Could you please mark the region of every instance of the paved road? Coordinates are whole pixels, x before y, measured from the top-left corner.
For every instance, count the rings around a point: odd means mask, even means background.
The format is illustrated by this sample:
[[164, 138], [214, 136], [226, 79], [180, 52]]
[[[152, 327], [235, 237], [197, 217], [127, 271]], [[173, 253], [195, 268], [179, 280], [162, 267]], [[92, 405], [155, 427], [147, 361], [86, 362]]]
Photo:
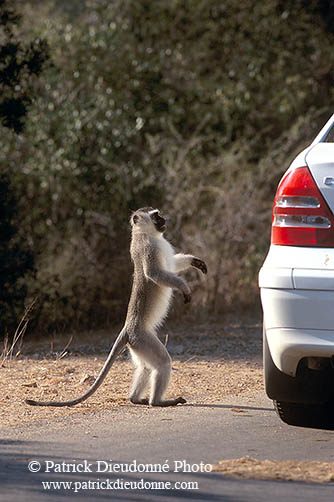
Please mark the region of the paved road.
[[[17, 428], [1, 428], [0, 485], [0, 502], [38, 502], [71, 500], [105, 501], [211, 501], [222, 500], [227, 502], [302, 501], [303, 502], [333, 500], [334, 485], [280, 482], [278, 481], [232, 480], [210, 472], [191, 472], [219, 460], [247, 456], [272, 460], [296, 459], [334, 461], [334, 431], [289, 427], [281, 422], [272, 409], [271, 402], [261, 393], [226, 399], [212, 406], [188, 405], [164, 410], [129, 406], [89, 415], [74, 416]], [[111, 490], [111, 482], [121, 480], [124, 482], [160, 482], [171, 483], [164, 490], [144, 489], [139, 485], [138, 489], [121, 489], [121, 481], [118, 481], [119, 489]], [[72, 485], [55, 485], [49, 489], [43, 488], [42, 482], [68, 482]], [[132, 472], [134, 470], [150, 470], [146, 464], [156, 464], [154, 468], [165, 472]], [[175, 486], [175, 482], [198, 483], [198, 488], [187, 485], [187, 489]], [[28, 462], [34, 470], [40, 462], [40, 472], [29, 472]], [[117, 472], [117, 469], [126, 469], [131, 472]], [[244, 412], [233, 411], [236, 407]]]

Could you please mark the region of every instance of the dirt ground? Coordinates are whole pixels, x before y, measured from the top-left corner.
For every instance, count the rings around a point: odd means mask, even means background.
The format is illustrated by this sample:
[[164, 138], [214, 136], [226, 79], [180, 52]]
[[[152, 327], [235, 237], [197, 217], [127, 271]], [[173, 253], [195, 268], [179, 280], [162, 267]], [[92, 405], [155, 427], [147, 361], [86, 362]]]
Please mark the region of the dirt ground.
[[[48, 340], [41, 343], [25, 341], [18, 356], [5, 360], [0, 368], [0, 418], [3, 426], [12, 426], [35, 422], [41, 420], [128, 405], [128, 395], [132, 378], [133, 368], [126, 351], [113, 366], [101, 388], [88, 400], [72, 408], [51, 408], [31, 407], [23, 402], [28, 398], [39, 400], [66, 400], [78, 396], [87, 390], [102, 366], [112, 342], [117, 334], [116, 330], [112, 334], [104, 332], [75, 335], [69, 347], [62, 356], [70, 336], [60, 336], [52, 343]], [[224, 327], [224, 323], [198, 324], [169, 329], [160, 338], [165, 343], [167, 332], [168, 338], [167, 346], [173, 360], [173, 370], [167, 396], [183, 395], [189, 403], [213, 403], [227, 395], [235, 395], [263, 388], [260, 325], [254, 322], [247, 324], [229, 323], [228, 327]]]
[[[54, 417], [78, 414], [88, 414], [99, 410], [129, 406], [128, 395], [132, 377], [133, 368], [126, 352], [117, 360], [100, 389], [86, 401], [72, 408], [50, 408], [32, 407], [23, 403], [26, 398], [41, 400], [64, 400], [76, 397], [87, 390], [102, 366], [111, 345], [117, 334], [117, 329], [110, 333], [100, 332], [76, 335], [71, 342], [69, 336], [60, 336], [51, 341], [35, 342], [25, 340], [19, 354], [14, 349], [12, 358], [7, 358], [0, 366], [0, 419], [3, 427], [17, 426], [42, 421], [52, 421]], [[167, 395], [183, 395], [189, 403], [214, 403], [230, 395], [239, 395], [263, 390], [261, 323], [252, 320], [248, 322], [218, 322], [166, 328], [160, 338], [164, 343], [168, 332], [167, 346], [173, 360], [173, 372]], [[289, 460], [277, 462], [246, 457], [221, 461], [213, 469], [229, 477], [315, 482], [334, 482], [334, 463], [305, 461], [301, 462]], [[241, 410], [231, 409], [235, 413]]]

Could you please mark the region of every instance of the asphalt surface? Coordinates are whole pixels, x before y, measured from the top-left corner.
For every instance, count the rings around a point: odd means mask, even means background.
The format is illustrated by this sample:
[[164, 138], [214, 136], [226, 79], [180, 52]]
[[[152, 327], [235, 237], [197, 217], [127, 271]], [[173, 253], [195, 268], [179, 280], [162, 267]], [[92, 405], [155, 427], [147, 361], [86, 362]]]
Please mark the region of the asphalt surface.
[[211, 465], [221, 460], [249, 456], [260, 459], [281, 460], [311, 460], [334, 461], [334, 431], [299, 428], [286, 425], [278, 419], [269, 400], [261, 393], [223, 399], [214, 405], [188, 405], [165, 409], [128, 406], [88, 415], [79, 415], [12, 428], [1, 428], [0, 483], [0, 502], [85, 500], [96, 501], [184, 501], [267, 501], [327, 501], [333, 499], [334, 484], [321, 484], [230, 479], [210, 471]]

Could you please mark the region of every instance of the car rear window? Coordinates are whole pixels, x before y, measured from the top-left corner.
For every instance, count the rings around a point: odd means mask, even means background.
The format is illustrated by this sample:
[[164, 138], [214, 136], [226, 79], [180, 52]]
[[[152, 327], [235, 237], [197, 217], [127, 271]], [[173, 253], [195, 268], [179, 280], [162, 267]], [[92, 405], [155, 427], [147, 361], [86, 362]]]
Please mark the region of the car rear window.
[[334, 125], [333, 125], [330, 130], [325, 139], [324, 138], [324, 142], [329, 143], [330, 143], [334, 142]]

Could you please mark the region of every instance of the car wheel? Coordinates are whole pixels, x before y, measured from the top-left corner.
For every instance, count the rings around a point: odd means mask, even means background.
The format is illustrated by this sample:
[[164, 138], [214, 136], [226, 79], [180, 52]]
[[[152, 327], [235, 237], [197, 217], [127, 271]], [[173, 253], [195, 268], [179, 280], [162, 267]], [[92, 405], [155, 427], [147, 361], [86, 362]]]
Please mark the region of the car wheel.
[[282, 421], [290, 425], [305, 427], [332, 429], [334, 424], [333, 415], [333, 407], [328, 404], [318, 405], [299, 403], [294, 403], [274, 400], [273, 403], [276, 412]]

